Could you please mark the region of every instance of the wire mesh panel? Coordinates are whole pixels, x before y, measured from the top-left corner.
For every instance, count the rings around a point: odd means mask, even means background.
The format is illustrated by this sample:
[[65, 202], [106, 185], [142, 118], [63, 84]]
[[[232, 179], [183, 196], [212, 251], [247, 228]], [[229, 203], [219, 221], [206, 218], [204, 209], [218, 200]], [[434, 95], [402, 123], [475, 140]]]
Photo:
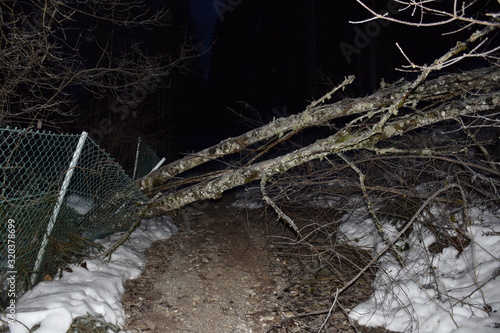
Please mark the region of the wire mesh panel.
[[[88, 138], [77, 135], [58, 134], [6, 128], [0, 130], [0, 220], [1, 278], [5, 282], [7, 273], [15, 270], [17, 278], [17, 296], [37, 283], [47, 274], [53, 274], [64, 264], [92, 254], [99, 249], [93, 241], [115, 232], [127, 230], [138, 217], [137, 213], [141, 203], [147, 200], [124, 172], [120, 165]], [[76, 151], [79, 143], [83, 144], [76, 157]], [[0, 302], [4, 305], [6, 301], [4, 293]], [[15, 240], [15, 257], [11, 251]], [[9, 235], [15, 225], [15, 234]]]
[[156, 165], [160, 162], [160, 160], [155, 152], [147, 145], [145, 143], [140, 137], [137, 146], [136, 158], [133, 178], [138, 179], [146, 175], [151, 172]]

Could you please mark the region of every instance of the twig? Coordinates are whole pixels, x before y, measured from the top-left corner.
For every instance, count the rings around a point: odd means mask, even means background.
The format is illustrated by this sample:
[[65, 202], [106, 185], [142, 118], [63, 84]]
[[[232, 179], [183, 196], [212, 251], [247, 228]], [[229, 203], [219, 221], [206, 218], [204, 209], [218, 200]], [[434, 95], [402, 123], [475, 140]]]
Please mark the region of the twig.
[[423, 5], [427, 1], [399, 1], [400, 4], [406, 4], [407, 8], [411, 6], [415, 6], [413, 10], [415, 12], [418, 6], [423, 13], [428, 12], [432, 13], [436, 16], [446, 18], [435, 22], [413, 22], [397, 19], [390, 16], [385, 13], [378, 13], [367, 5], [361, 0], [355, 0], [373, 15], [373, 17], [369, 19], [360, 21], [350, 21], [350, 23], [362, 23], [374, 19], [381, 19], [406, 25], [421, 27], [427, 27], [443, 25], [456, 21], [461, 21], [479, 25], [494, 27], [498, 27], [500, 24], [493, 20], [489, 21], [479, 20], [459, 14], [455, 11], [451, 12], [436, 9]]
[[377, 215], [375, 213], [372, 201], [369, 197], [367, 189], [365, 185], [365, 180], [366, 176], [356, 165], [349, 160], [341, 153], [338, 153], [339, 157], [343, 159], [359, 176], [359, 181], [361, 189], [364, 199], [366, 203], [371, 216], [372, 216], [376, 227], [378, 231], [382, 236], [386, 244], [391, 244], [392, 252], [395, 258], [400, 264], [404, 268], [404, 264], [403, 260], [396, 249], [393, 245], [388, 237], [384, 231], [383, 226]]
[[[391, 117], [398, 115], [400, 108], [404, 106], [405, 103], [416, 88], [425, 81], [431, 72], [435, 70], [440, 70], [450, 63], [452, 58], [465, 51], [469, 45], [484, 37], [496, 28], [491, 26], [487, 26], [482, 30], [473, 32], [465, 42], [457, 42], [456, 46], [452, 48], [446, 53], [436, 60], [429, 66], [422, 66], [420, 75], [412, 83], [402, 95], [389, 107], [387, 112], [382, 116], [378, 123], [373, 126], [374, 132], [378, 132], [382, 133], [386, 124]], [[410, 63], [411, 68], [417, 65]]]
[[107, 259], [111, 259], [111, 257], [112, 253], [126, 241], [137, 227], [140, 223], [148, 210], [147, 206], [145, 206], [141, 211], [139, 215], [136, 217], [136, 221], [134, 223], [124, 235], [117, 241], [107, 249], [92, 259], [110, 257]]
[[352, 83], [355, 79], [355, 75], [351, 75], [347, 77], [346, 77], [342, 83], [336, 87], [334, 88], [328, 93], [323, 96], [319, 99], [315, 101], [312, 102], [307, 108], [308, 110], [313, 108], [320, 104], [321, 104], [330, 99], [331, 99], [332, 95], [338, 91], [340, 88], [345, 89], [345, 86]]
[[263, 196], [263, 200], [273, 208], [276, 212], [278, 214], [278, 218], [281, 219], [285, 220], [288, 225], [292, 228], [299, 237], [300, 238], [302, 238], [301, 234], [299, 229], [291, 218], [287, 215], [275, 204], [273, 200], [269, 198], [265, 189], [265, 185], [267, 180], [267, 175], [264, 173], [262, 173], [261, 176], [260, 188]]
[[321, 333], [322, 330], [326, 324], [331, 315], [332, 312], [336, 305], [338, 298], [339, 292], [338, 287], [335, 294], [334, 300], [330, 308], [327, 316], [323, 322], [319, 330], [318, 329], [318, 333]]

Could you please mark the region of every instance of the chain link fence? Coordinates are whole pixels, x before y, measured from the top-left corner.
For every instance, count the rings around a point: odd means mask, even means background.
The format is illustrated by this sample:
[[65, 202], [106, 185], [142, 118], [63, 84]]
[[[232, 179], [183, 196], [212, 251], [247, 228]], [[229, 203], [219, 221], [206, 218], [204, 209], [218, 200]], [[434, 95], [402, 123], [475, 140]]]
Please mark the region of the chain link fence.
[[[0, 230], [1, 268], [0, 273], [2, 281], [6, 281], [7, 274], [16, 272], [17, 280], [17, 296], [35, 285], [46, 276], [55, 274], [61, 266], [69, 262], [76, 262], [83, 257], [97, 254], [101, 250], [95, 240], [113, 233], [129, 229], [138, 218], [137, 212], [141, 203], [147, 200], [119, 165], [84, 133], [80, 135], [72, 135], [5, 128], [0, 130]], [[3, 293], [0, 300], [2, 307], [6, 304], [6, 293]]]

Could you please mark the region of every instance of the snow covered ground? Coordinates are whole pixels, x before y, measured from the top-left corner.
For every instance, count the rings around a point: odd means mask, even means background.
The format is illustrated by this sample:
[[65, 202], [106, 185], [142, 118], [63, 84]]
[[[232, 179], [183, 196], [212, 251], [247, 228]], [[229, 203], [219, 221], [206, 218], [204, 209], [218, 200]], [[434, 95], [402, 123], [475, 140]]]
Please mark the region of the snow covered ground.
[[[500, 208], [495, 211], [473, 207], [470, 212], [471, 223], [467, 231], [472, 241], [460, 254], [454, 247], [449, 247], [437, 254], [430, 254], [426, 247], [434, 242], [434, 236], [415, 224], [412, 233], [408, 236], [407, 243], [416, 244], [401, 252], [405, 267], [401, 268], [391, 254], [387, 253], [379, 259], [380, 268], [374, 283], [375, 291], [370, 299], [351, 310], [350, 317], [365, 326], [384, 326], [390, 330], [403, 332], [442, 333], [499, 333], [500, 326]], [[125, 315], [120, 301], [123, 293], [125, 280], [138, 277], [145, 267], [144, 251], [156, 240], [169, 238], [177, 230], [169, 217], [163, 217], [162, 221], [144, 220], [128, 241], [115, 252], [110, 261], [92, 260], [87, 262], [87, 269], [77, 266], [71, 267], [73, 272], [64, 272], [63, 277], [54, 281], [42, 282], [22, 296], [16, 304], [16, 324], [10, 325], [11, 333], [25, 333], [35, 325], [41, 324], [36, 333], [65, 333], [74, 318], [88, 314], [101, 315], [105, 321], [119, 325], [124, 323]], [[366, 212], [361, 209], [356, 213], [345, 216], [340, 235], [354, 241], [360, 246], [371, 248], [375, 256], [385, 247], [370, 218], [366, 218]], [[246, 201], [240, 196], [234, 206], [252, 208], [260, 207], [261, 203], [250, 200]], [[387, 236], [395, 235], [396, 230], [390, 223], [385, 226]], [[103, 246], [111, 244], [119, 238], [119, 234], [102, 241]]]
[[[408, 238], [408, 243], [415, 245], [400, 253], [406, 266], [402, 269], [392, 254], [388, 252], [379, 259], [380, 268], [374, 282], [375, 291], [370, 299], [354, 308], [349, 315], [360, 324], [374, 327], [383, 326], [390, 330], [400, 332], [445, 333], [464, 333], [469, 332], [498, 333], [500, 328], [500, 244], [500, 209], [493, 213], [484, 209], [472, 208], [470, 214], [472, 225], [468, 227], [468, 236], [472, 238], [470, 243], [461, 253], [454, 247], [448, 247], [438, 254], [430, 254], [426, 247], [435, 242], [433, 234], [417, 227]], [[353, 218], [342, 225], [341, 229], [348, 238], [357, 241], [359, 245], [371, 247], [375, 255], [386, 246], [375, 230], [373, 221], [369, 219], [360, 220]], [[395, 230], [386, 229], [386, 235], [395, 234]]]
[[[121, 326], [125, 321], [125, 315], [121, 302], [124, 291], [124, 281], [136, 278], [143, 272], [146, 263], [146, 259], [143, 253], [153, 242], [157, 240], [170, 238], [177, 230], [170, 217], [165, 216], [160, 218], [145, 219], [125, 243], [114, 252], [110, 260], [88, 260], [86, 268], [75, 265], [70, 266], [71, 272], [65, 270], [62, 277], [53, 281], [41, 282], [34, 288], [25, 293], [16, 303], [15, 322], [9, 325], [11, 333], [25, 333], [35, 326], [40, 325], [34, 332], [39, 333], [66, 333], [75, 317], [90, 315], [102, 316], [102, 319], [109, 323]], [[115, 234], [98, 242], [107, 247], [119, 240], [122, 234]], [[2, 318], [8, 322], [11, 318]]]

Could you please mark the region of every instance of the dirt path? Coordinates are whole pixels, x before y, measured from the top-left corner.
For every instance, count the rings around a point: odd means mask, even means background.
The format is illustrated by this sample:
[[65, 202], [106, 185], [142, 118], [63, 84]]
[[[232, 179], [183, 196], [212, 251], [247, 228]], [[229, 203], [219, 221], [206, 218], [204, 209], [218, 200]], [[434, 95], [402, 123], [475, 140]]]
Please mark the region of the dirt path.
[[[328, 325], [324, 326], [326, 315], [307, 315], [312, 313], [330, 308], [336, 290], [356, 274], [340, 262], [333, 264], [337, 273], [332, 275], [331, 270], [303, 268], [315, 266], [315, 257], [298, 253], [300, 260], [294, 260], [292, 256], [282, 256], [283, 251], [288, 252], [290, 248], [280, 249], [269, 244], [268, 228], [286, 229], [272, 216], [267, 223], [260, 210], [244, 210], [229, 206], [235, 197], [228, 195], [219, 202], [199, 204], [182, 209], [176, 216], [176, 223], [181, 231], [170, 239], [157, 242], [146, 252], [148, 263], [144, 273], [138, 279], [127, 281], [123, 302], [127, 317], [125, 329], [133, 333], [176, 333], [180, 332], [209, 333], [280, 333], [319, 332], [323, 333], [346, 332], [383, 333], [384, 329], [366, 329], [355, 331], [345, 316], [349, 308], [369, 297], [371, 290], [369, 278], [360, 280], [340, 298], [335, 312], [328, 317]], [[297, 209], [303, 217], [301, 223], [310, 223], [310, 219], [315, 216], [321, 218], [311, 210]], [[335, 258], [343, 255], [348, 257], [356, 251], [347, 248], [344, 254], [335, 254]], [[277, 239], [287, 239], [283, 233]], [[357, 258], [348, 258], [349, 263]]]
[[219, 203], [208, 203], [183, 209], [175, 219], [181, 231], [170, 239], [155, 243], [147, 252], [149, 263], [144, 273], [139, 279], [127, 281], [123, 302], [128, 319], [126, 329], [134, 332], [232, 332], [236, 333], [251, 332], [266, 332], [277, 322], [281, 320], [282, 314], [276, 312], [275, 298], [284, 287], [285, 281], [273, 268], [273, 264], [266, 247], [266, 236], [262, 230], [262, 225], [252, 219], [247, 219], [244, 211], [227, 208], [228, 201], [224, 200]]

